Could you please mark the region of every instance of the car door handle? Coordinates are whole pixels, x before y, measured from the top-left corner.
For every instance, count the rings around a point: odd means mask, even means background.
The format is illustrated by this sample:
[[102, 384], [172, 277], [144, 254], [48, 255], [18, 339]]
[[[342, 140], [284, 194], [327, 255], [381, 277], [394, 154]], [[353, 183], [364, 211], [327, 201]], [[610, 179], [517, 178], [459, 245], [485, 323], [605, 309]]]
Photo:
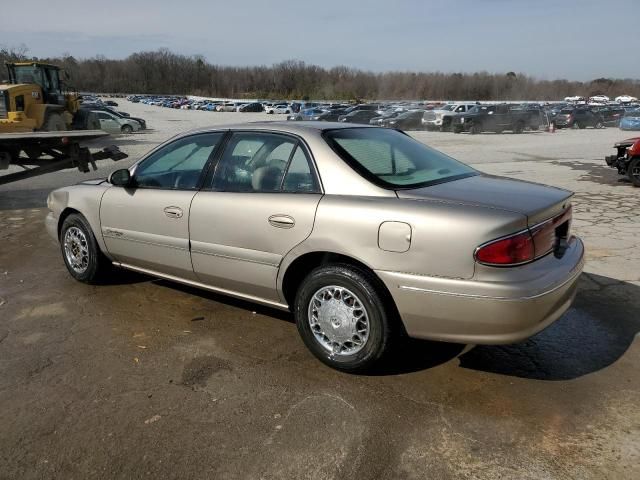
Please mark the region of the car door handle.
[[167, 217], [174, 218], [180, 218], [183, 216], [183, 212], [181, 208], [173, 206], [169, 206], [165, 208], [164, 207], [164, 212]]
[[268, 220], [271, 225], [278, 228], [287, 228], [285, 229], [292, 228], [295, 224], [295, 220], [291, 216], [278, 214], [280, 215], [274, 215], [270, 216]]

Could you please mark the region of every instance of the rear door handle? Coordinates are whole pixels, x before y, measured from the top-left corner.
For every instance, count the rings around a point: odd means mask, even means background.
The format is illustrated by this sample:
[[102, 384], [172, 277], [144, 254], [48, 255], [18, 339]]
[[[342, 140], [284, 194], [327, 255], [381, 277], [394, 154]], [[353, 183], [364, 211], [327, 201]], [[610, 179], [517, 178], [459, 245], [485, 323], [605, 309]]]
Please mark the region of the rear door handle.
[[278, 228], [287, 228], [285, 229], [292, 228], [295, 224], [295, 220], [291, 216], [279, 214], [270, 216], [268, 220], [271, 225]]
[[167, 217], [174, 218], [180, 218], [183, 216], [183, 212], [181, 208], [173, 206], [169, 206], [164, 208], [164, 212]]

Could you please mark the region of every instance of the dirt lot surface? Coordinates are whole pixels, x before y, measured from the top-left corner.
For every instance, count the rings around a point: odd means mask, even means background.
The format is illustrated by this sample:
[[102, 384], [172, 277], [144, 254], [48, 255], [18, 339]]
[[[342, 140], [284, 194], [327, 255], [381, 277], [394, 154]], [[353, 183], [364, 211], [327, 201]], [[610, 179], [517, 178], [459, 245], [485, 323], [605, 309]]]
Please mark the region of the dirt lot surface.
[[121, 101], [121, 109], [146, 118], [152, 131], [111, 139], [131, 156], [126, 161], [100, 163], [100, 171], [87, 175], [66, 171], [0, 187], [0, 479], [164, 478], [297, 479], [309, 478], [410, 479], [504, 478], [509, 479], [640, 479], [640, 348], [636, 339], [640, 326], [640, 194], [602, 162], [615, 141], [630, 136], [616, 129], [482, 135], [418, 132], [414, 136], [484, 171], [559, 186], [575, 190], [573, 231], [584, 238], [588, 260], [574, 307], [551, 327], [520, 345], [477, 347], [465, 352], [462, 346], [409, 341], [382, 370], [366, 377], [339, 373], [320, 364], [302, 345], [290, 315], [131, 273], [115, 277], [109, 285], [89, 286], [74, 281], [66, 272], [57, 244], [44, 233], [44, 198], [52, 188], [99, 176], [137, 160], [145, 151], [174, 134], [192, 127], [271, 118], [266, 115], [169, 110]]

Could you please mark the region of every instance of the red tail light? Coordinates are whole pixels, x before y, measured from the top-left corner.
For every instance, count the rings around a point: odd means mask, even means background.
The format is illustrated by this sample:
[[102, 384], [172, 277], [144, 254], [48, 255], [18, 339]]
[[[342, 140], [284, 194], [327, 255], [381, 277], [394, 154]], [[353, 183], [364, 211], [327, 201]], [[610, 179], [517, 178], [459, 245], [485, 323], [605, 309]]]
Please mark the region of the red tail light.
[[476, 250], [475, 257], [478, 262], [489, 265], [502, 265], [500, 266], [514, 265], [528, 262], [534, 259], [535, 255], [534, 240], [528, 231], [511, 236], [496, 240], [482, 246]]
[[526, 263], [543, 256], [555, 250], [557, 255], [563, 255], [555, 248], [569, 240], [569, 231], [572, 214], [572, 208], [570, 205], [562, 214], [537, 225], [526, 231], [492, 241], [479, 247], [475, 253], [475, 259], [480, 263], [492, 266], [511, 266]]

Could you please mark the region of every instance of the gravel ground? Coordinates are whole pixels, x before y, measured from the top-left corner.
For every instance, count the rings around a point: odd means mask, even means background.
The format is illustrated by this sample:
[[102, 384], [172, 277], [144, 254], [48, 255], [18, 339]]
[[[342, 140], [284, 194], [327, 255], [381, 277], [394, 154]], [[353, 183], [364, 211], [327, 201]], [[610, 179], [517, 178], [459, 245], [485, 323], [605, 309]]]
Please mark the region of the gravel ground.
[[518, 345], [476, 347], [465, 353], [458, 345], [410, 342], [377, 375], [357, 376], [332, 371], [315, 360], [304, 347], [288, 314], [138, 275], [122, 275], [110, 285], [89, 286], [73, 281], [64, 268], [58, 246], [44, 234], [42, 201], [51, 188], [105, 175], [111, 170], [128, 165], [153, 146], [179, 132], [195, 127], [273, 118], [266, 115], [171, 110], [121, 101], [121, 109], [147, 119], [152, 131], [110, 139], [131, 156], [123, 162], [101, 162], [100, 170], [88, 175], [68, 170], [0, 187], [0, 405], [0, 479], [168, 478], [275, 479], [283, 478], [476, 479], [640, 479], [640, 387], [638, 334], [640, 329], [640, 192], [621, 180], [602, 161], [614, 142], [630, 135], [615, 129], [480, 135], [416, 132], [415, 137], [487, 172], [554, 185], [575, 190], [573, 230], [586, 241], [587, 263], [574, 306], [548, 329]]

